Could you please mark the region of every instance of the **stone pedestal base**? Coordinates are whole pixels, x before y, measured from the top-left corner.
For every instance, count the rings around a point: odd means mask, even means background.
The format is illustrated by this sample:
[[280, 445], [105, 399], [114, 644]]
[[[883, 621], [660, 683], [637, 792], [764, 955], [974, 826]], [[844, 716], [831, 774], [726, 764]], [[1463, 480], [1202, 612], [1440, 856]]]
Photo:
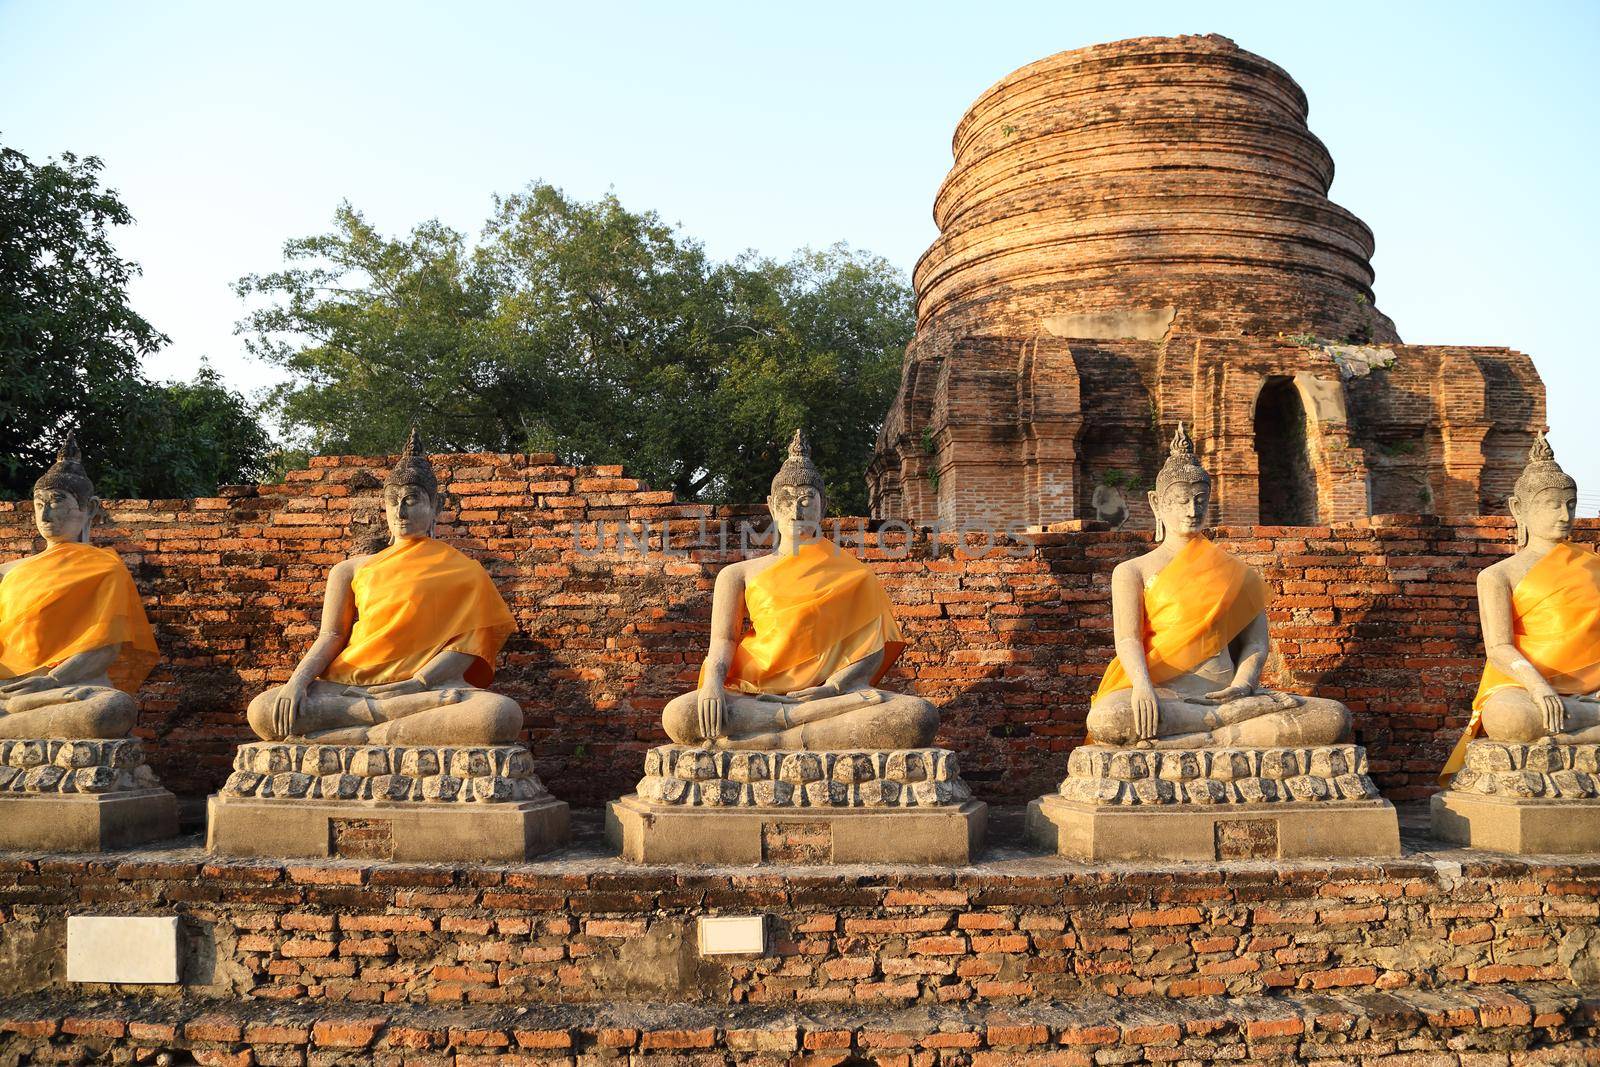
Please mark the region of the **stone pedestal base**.
[[1522, 744], [1482, 739], [1469, 744], [1464, 765], [1446, 790], [1431, 799], [1432, 834], [1441, 841], [1511, 853], [1542, 854], [1600, 853], [1600, 744], [1560, 745], [1549, 742]]
[[178, 807], [174, 795], [160, 787], [137, 738], [112, 739], [17, 739], [0, 741], [0, 848], [81, 852], [129, 847], [178, 835]]
[[220, 855], [259, 857], [333, 857], [426, 862], [520, 861], [566, 843], [569, 833], [568, 805], [551, 797], [534, 773], [531, 757], [523, 746], [360, 746], [261, 742], [241, 746], [232, 776], [208, 805], [208, 850]]
[[972, 800], [954, 754], [942, 749], [814, 751], [725, 751], [670, 745], [648, 751], [638, 791], [608, 806], [606, 835], [626, 859], [644, 863], [803, 864], [891, 863], [967, 864], [982, 848], [987, 806]]
[[1385, 800], [1276, 803], [1271, 805], [1226, 807], [1182, 804], [1156, 807], [1112, 807], [1069, 801], [1057, 796], [1046, 796], [1029, 803], [1026, 831], [1032, 840], [1063, 856], [1089, 861], [1147, 860], [1208, 862], [1222, 860], [1398, 856], [1400, 852], [1397, 812]]
[[786, 810], [685, 808], [650, 803], [633, 794], [607, 806], [606, 836], [626, 860], [643, 863], [779, 864], [810, 865], [869, 863], [964, 865], [973, 861], [983, 847], [987, 805], [973, 800], [956, 806], [922, 809], [810, 809]]
[[1059, 854], [1086, 860], [1223, 860], [1236, 859], [1399, 855], [1398, 815], [1368, 779], [1365, 751], [1349, 744], [1302, 748], [1150, 749], [1092, 745], [1078, 747], [1069, 756], [1067, 777], [1056, 794], [1032, 802], [1026, 823], [1030, 837]]
[[209, 800], [207, 849], [216, 855], [267, 858], [342, 858], [423, 862], [514, 862], [528, 859], [566, 843], [569, 835], [569, 805], [547, 796], [543, 800], [469, 805], [347, 800], [259, 799], [215, 795]]
[[177, 799], [165, 788], [145, 788], [98, 794], [64, 794], [0, 795], [0, 849], [83, 852], [125, 848], [177, 836], [179, 829]]
[[1481, 796], [1449, 789], [1431, 797], [1432, 836], [1441, 841], [1499, 852], [1554, 855], [1590, 853], [1600, 854], [1600, 800], [1544, 800]]

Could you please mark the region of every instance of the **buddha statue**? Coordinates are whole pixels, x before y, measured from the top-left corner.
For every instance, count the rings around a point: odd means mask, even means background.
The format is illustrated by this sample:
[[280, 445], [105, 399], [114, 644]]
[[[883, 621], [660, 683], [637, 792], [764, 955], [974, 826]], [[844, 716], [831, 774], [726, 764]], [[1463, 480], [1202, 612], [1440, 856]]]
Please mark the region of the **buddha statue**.
[[436, 476], [413, 428], [399, 460], [383, 485], [384, 514], [392, 542], [380, 551], [356, 555], [335, 565], [329, 573], [318, 637], [285, 683], [261, 694], [250, 703], [247, 720], [258, 737], [269, 741], [299, 739], [336, 744], [413, 745], [489, 745], [515, 742], [524, 724], [519, 704], [489, 690], [499, 649], [516, 625], [483, 566], [432, 536], [442, 500]]
[[1266, 690], [1258, 683], [1269, 652], [1266, 584], [1258, 573], [1206, 538], [1202, 531], [1210, 500], [1210, 477], [1196, 460], [1193, 444], [1181, 422], [1148, 501], [1156, 519], [1156, 548], [1117, 566], [1112, 575], [1113, 625], [1116, 653], [1092, 702], [1087, 724], [1092, 740], [1100, 744], [1165, 748], [1318, 746], [1347, 741], [1351, 734], [1351, 712], [1337, 701]]
[[675, 697], [664, 709], [665, 732], [678, 744], [730, 749], [905, 749], [929, 746], [940, 722], [936, 709], [924, 700], [877, 687], [904, 647], [890, 602], [872, 571], [819, 533], [824, 509], [824, 482], [810, 458], [805, 435], [796, 430], [787, 457], [772, 482], [767, 505], [775, 524], [776, 544], [772, 553], [724, 566], [716, 578], [713, 597], [711, 645], [700, 672], [698, 690]]
[[129, 736], [137, 717], [136, 693], [158, 658], [157, 646], [134, 582], [118, 554], [89, 544], [92, 523], [101, 509], [73, 436], [69, 432], [54, 463], [34, 485], [32, 501], [36, 529], [46, 544], [41, 552], [0, 566], [0, 738], [114, 739]]
[[1524, 744], [1544, 739], [1560, 744], [1600, 744], [1600, 555], [1588, 547], [1569, 541], [1577, 500], [1576, 482], [1557, 464], [1552, 448], [1540, 433], [1530, 450], [1529, 459], [1507, 502], [1515, 521], [1517, 548], [1513, 554], [1481, 571], [1477, 580], [1479, 612], [1487, 662], [1466, 731], [1446, 765], [1445, 778], [1461, 767], [1469, 741], [1483, 733], [1491, 740]]

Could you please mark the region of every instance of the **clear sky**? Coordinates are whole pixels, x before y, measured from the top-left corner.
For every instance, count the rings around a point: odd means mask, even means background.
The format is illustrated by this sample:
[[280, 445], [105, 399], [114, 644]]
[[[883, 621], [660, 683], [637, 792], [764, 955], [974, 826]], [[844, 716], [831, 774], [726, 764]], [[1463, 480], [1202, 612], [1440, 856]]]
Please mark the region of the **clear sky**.
[[723, 3], [430, 3], [279, 0], [265, 4], [0, 1], [0, 140], [38, 159], [66, 150], [98, 156], [138, 221], [117, 240], [145, 271], [132, 290], [136, 307], [173, 340], [149, 365], [155, 377], [187, 377], [204, 355], [233, 383], [251, 390], [273, 381], [273, 369], [248, 361], [232, 328], [244, 309], [229, 287], [242, 274], [277, 267], [284, 239], [323, 231], [343, 198], [391, 232], [432, 216], [473, 234], [488, 215], [491, 196], [542, 178], [586, 199], [613, 188], [630, 209], [654, 209], [724, 258], [749, 248], [774, 255], [845, 240], [909, 269], [933, 237], [931, 199], [949, 164], [953, 126], [979, 92], [1018, 66], [1060, 50], [1137, 35], [1220, 32], [1285, 67], [1309, 94], [1311, 127], [1329, 146], [1339, 171], [1330, 195], [1376, 232], [1377, 301], [1409, 342], [1508, 345], [1533, 355], [1548, 388], [1552, 440], [1594, 515], [1600, 496], [1600, 449], [1594, 443], [1596, 273], [1600, 3], [1132, 3]]

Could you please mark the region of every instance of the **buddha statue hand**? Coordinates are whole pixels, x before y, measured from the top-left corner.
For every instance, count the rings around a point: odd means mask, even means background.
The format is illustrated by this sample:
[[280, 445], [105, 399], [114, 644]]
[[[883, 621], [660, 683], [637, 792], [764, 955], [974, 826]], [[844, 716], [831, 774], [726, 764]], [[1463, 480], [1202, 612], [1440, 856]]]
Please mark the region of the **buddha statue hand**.
[[1565, 725], [1565, 705], [1560, 695], [1550, 686], [1541, 679], [1540, 683], [1526, 687], [1543, 716], [1545, 729], [1549, 735], [1561, 734]]
[[836, 684], [830, 682], [786, 693], [760, 694], [756, 698], [782, 703], [799, 703], [839, 696], [844, 692], [849, 691]]
[[1250, 684], [1234, 682], [1225, 688], [1207, 693], [1190, 699], [1195, 703], [1202, 704], [1225, 705], [1242, 698], [1247, 698], [1255, 695], [1258, 691], [1256, 687]]
[[1136, 741], [1149, 741], [1157, 736], [1160, 724], [1160, 703], [1153, 686], [1145, 683], [1134, 685], [1130, 704], [1132, 732]]
[[710, 741], [721, 738], [725, 735], [726, 721], [726, 693], [722, 685], [713, 681], [708, 683], [698, 691], [697, 712], [700, 735], [703, 740]]
[[62, 683], [47, 673], [12, 679], [0, 685], [0, 695], [9, 696], [16, 696], [47, 691], [61, 687]]
[[292, 678], [278, 690], [272, 706], [272, 722], [277, 738], [285, 738], [294, 736], [301, 707], [307, 694], [307, 684]]
[[434, 687], [419, 677], [413, 677], [393, 682], [376, 685], [364, 688], [352, 687], [346, 690], [350, 696], [366, 696], [376, 699], [383, 699], [424, 692]]

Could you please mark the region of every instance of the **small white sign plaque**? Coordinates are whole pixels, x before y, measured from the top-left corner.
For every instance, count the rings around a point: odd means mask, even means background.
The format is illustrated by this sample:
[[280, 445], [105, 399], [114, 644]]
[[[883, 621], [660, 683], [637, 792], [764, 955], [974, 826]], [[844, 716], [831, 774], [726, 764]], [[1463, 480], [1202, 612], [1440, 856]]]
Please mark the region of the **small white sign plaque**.
[[731, 916], [701, 917], [698, 921], [698, 933], [699, 951], [702, 956], [742, 954], [755, 955], [763, 954], [766, 948], [765, 915], [750, 916]]
[[67, 978], [69, 982], [164, 984], [179, 983], [179, 919], [175, 917], [69, 916], [67, 926]]

